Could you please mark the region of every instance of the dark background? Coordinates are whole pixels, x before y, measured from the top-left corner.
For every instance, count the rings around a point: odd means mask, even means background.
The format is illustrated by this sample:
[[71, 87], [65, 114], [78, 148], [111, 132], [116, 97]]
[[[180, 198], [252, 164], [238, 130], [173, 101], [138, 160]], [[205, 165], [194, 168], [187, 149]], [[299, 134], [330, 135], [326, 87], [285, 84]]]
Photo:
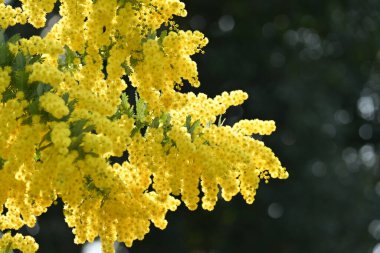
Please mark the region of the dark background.
[[[192, 213], [183, 207], [178, 211], [168, 215], [169, 224], [166, 230], [160, 231], [152, 226], [152, 230], [142, 242], [135, 242], [131, 249], [119, 248], [119, 252], [142, 253], [154, 252], [159, 253], [305, 253], [331, 252], [336, 253], [380, 253], [380, 172], [379, 168], [380, 112], [380, 2], [376, 0], [339, 1], [333, 0], [190, 0], [186, 3], [189, 16], [178, 20], [182, 29], [199, 29], [211, 40], [204, 55], [196, 56], [202, 85], [199, 90], [213, 96], [226, 90], [242, 89], [250, 93], [250, 98], [243, 106], [230, 109], [227, 114], [227, 124], [232, 124], [242, 118], [274, 119], [278, 129], [273, 135], [263, 138], [267, 145], [273, 149], [290, 173], [289, 180], [273, 180], [268, 184], [261, 184], [255, 201], [252, 206], [245, 204], [240, 195], [228, 203], [221, 199], [212, 213], [200, 209]], [[35, 234], [40, 245], [40, 252], [79, 253], [81, 249], [73, 244], [73, 237], [64, 222], [60, 203], [39, 219], [39, 227], [28, 231]], [[13, 29], [26, 33], [32, 30]]]

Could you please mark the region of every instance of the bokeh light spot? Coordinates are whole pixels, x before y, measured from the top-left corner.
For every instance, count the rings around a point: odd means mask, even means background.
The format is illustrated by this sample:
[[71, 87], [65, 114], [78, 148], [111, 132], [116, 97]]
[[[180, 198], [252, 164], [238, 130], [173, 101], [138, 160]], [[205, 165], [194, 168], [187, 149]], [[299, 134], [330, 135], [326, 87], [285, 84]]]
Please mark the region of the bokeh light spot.
[[375, 106], [373, 98], [370, 96], [362, 96], [364, 97], [360, 97], [357, 103], [357, 107], [360, 115], [361, 117], [368, 120], [372, 120], [374, 117], [375, 110]]
[[373, 249], [372, 253], [380, 253], [380, 243], [378, 243], [378, 245], [377, 243]]
[[101, 246], [101, 242], [97, 240], [92, 243], [87, 243], [83, 246], [82, 251], [82, 253], [102, 253]]
[[373, 220], [369, 225], [368, 229], [369, 233], [373, 236], [374, 239], [379, 240], [380, 240], [380, 220]]
[[333, 138], [334, 136], [335, 138], [336, 133], [336, 129], [334, 125], [327, 123], [325, 124], [323, 124], [322, 127], [322, 131], [328, 135], [328, 136]]
[[338, 110], [337, 112], [336, 110], [334, 117], [336, 122], [342, 124], [346, 124], [350, 123], [352, 119], [351, 120], [351, 115], [345, 110]]
[[380, 181], [376, 183], [378, 184], [375, 185], [375, 190], [376, 194], [380, 197]]
[[271, 218], [276, 219], [277, 219], [283, 216], [284, 210], [283, 206], [278, 203], [273, 203], [269, 205], [268, 210], [268, 214]]
[[319, 161], [315, 161], [311, 166], [311, 170], [312, 174], [316, 177], [322, 177], [326, 175], [327, 170], [326, 166], [323, 162]]
[[235, 21], [233, 17], [229, 15], [224, 15], [219, 19], [218, 23], [220, 30], [224, 32], [228, 32], [234, 29], [235, 25]]
[[371, 145], [367, 144], [368, 145], [364, 145], [360, 150], [360, 156], [361, 160], [365, 166], [370, 167], [374, 166], [376, 162], [376, 155], [374, 149], [375, 148]]
[[373, 132], [372, 126], [369, 124], [365, 124], [360, 127], [358, 133], [359, 131], [359, 136], [364, 140], [368, 140], [372, 138]]

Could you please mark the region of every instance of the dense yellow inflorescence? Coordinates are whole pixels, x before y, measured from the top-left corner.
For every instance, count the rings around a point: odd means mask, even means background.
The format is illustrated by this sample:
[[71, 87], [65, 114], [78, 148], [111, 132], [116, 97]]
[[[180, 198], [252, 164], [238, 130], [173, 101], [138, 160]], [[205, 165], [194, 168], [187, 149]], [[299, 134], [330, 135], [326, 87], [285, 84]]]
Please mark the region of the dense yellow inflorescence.
[[[229, 107], [241, 105], [249, 96], [243, 91], [225, 92], [211, 99], [206, 94], [184, 93], [179, 90], [187, 83], [194, 87], [199, 87], [197, 67], [191, 56], [202, 51], [208, 41], [200, 31], [180, 31], [173, 20], [173, 16], [186, 16], [185, 4], [177, 0], [39, 0], [22, 0], [22, 7], [13, 8], [0, 2], [0, 28], [5, 29], [18, 23], [29, 23], [38, 28], [46, 25], [46, 16], [58, 3], [61, 18], [44, 38], [37, 36], [4, 40], [4, 33], [0, 34], [0, 231], [9, 231], [0, 237], [0, 252], [16, 249], [26, 252], [36, 252], [38, 246], [32, 238], [14, 232], [24, 226], [34, 227], [38, 217], [59, 198], [63, 201], [65, 218], [75, 235], [75, 243], [82, 244], [100, 237], [104, 253], [114, 253], [113, 243], [120, 240], [130, 247], [135, 239], [142, 240], [152, 224], [163, 230], [167, 225], [166, 212], [176, 210], [182, 201], [190, 210], [195, 210], [201, 202], [203, 209], [212, 210], [220, 197], [228, 201], [240, 192], [247, 203], [252, 203], [261, 180], [272, 178], [286, 179], [288, 174], [272, 151], [263, 142], [253, 138], [252, 134], [269, 135], [275, 130], [274, 121], [242, 120], [231, 126], [224, 126], [217, 120]], [[130, 101], [124, 93], [127, 88], [136, 89], [136, 98]], [[125, 162], [114, 162], [115, 156]]]
[[29, 236], [25, 236], [25, 237], [19, 234], [14, 235], [16, 236], [11, 236], [11, 234], [9, 233], [5, 233], [0, 240], [0, 249], [6, 250], [17, 249], [25, 253], [32, 253], [37, 251], [38, 247], [37, 243], [35, 242], [33, 238]]

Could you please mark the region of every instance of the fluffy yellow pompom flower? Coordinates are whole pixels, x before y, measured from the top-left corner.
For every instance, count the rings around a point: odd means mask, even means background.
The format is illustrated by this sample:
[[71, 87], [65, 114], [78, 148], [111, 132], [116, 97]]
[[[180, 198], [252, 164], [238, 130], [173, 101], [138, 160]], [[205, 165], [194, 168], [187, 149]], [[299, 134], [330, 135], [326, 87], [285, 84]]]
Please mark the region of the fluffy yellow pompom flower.
[[54, 145], [60, 151], [58, 152], [64, 155], [68, 153], [68, 146], [70, 145], [71, 141], [70, 136], [70, 132], [68, 124], [64, 122], [59, 122], [54, 125], [52, 130], [51, 133], [51, 140]]
[[56, 118], [59, 119], [67, 115], [68, 115], [69, 111], [68, 107], [65, 105], [65, 101], [59, 96], [56, 94], [49, 92], [46, 93], [40, 97], [40, 105], [44, 110], [52, 115]]

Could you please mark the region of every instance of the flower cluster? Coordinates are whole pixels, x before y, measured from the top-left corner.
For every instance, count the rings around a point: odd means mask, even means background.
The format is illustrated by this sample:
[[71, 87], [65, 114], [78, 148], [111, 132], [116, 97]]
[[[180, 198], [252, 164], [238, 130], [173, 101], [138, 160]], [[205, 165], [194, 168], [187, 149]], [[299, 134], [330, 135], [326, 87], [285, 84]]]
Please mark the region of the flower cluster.
[[46, 93], [39, 97], [40, 107], [41, 105], [42, 109], [54, 116], [55, 118], [60, 119], [65, 116], [69, 113], [69, 109], [68, 108], [65, 104], [65, 102], [61, 97], [54, 93], [48, 92], [46, 92]]
[[[217, 118], [224, 114], [229, 107], [241, 105], [249, 96], [243, 91], [225, 92], [211, 99], [205, 94], [186, 93], [178, 91], [187, 83], [194, 87], [199, 87], [197, 67], [191, 56], [202, 51], [208, 40], [198, 31], [181, 31], [173, 20], [173, 16], [186, 16], [185, 5], [178, 0], [59, 0], [61, 18], [44, 38], [36, 36], [26, 39], [15, 36], [6, 40], [2, 30], [0, 34], [0, 231], [9, 230], [0, 239], [0, 252], [20, 249], [24, 252], [35, 252], [38, 246], [33, 239], [14, 232], [24, 226], [34, 226], [38, 217], [59, 198], [63, 201], [65, 219], [75, 235], [75, 243], [90, 242], [100, 236], [104, 253], [113, 253], [113, 241], [121, 241], [130, 247], [135, 239], [142, 240], [152, 224], [163, 230], [167, 225], [166, 212], [176, 210], [181, 201], [192, 211], [200, 205], [205, 209], [212, 210], [217, 202], [221, 188], [221, 197], [227, 201], [240, 192], [248, 204], [252, 203], [261, 180], [272, 178], [286, 179], [288, 174], [272, 151], [263, 142], [253, 138], [253, 134], [267, 135], [275, 130], [274, 121], [242, 120], [231, 126], [224, 126]], [[29, 23], [36, 27], [44, 27], [47, 15], [54, 7], [56, 0], [22, 0], [22, 7], [13, 8], [9, 5], [0, 3], [0, 27], [5, 29], [18, 23]], [[125, 89], [134, 89], [137, 95], [132, 99], [125, 95]]]
[[9, 250], [13, 249], [17, 249], [25, 253], [31, 253], [35, 252], [38, 248], [38, 246], [35, 242], [33, 238], [29, 236], [25, 236], [25, 237], [19, 234], [13, 236], [9, 233], [5, 233], [0, 240], [0, 249], [5, 250], [4, 252], [9, 252]]

